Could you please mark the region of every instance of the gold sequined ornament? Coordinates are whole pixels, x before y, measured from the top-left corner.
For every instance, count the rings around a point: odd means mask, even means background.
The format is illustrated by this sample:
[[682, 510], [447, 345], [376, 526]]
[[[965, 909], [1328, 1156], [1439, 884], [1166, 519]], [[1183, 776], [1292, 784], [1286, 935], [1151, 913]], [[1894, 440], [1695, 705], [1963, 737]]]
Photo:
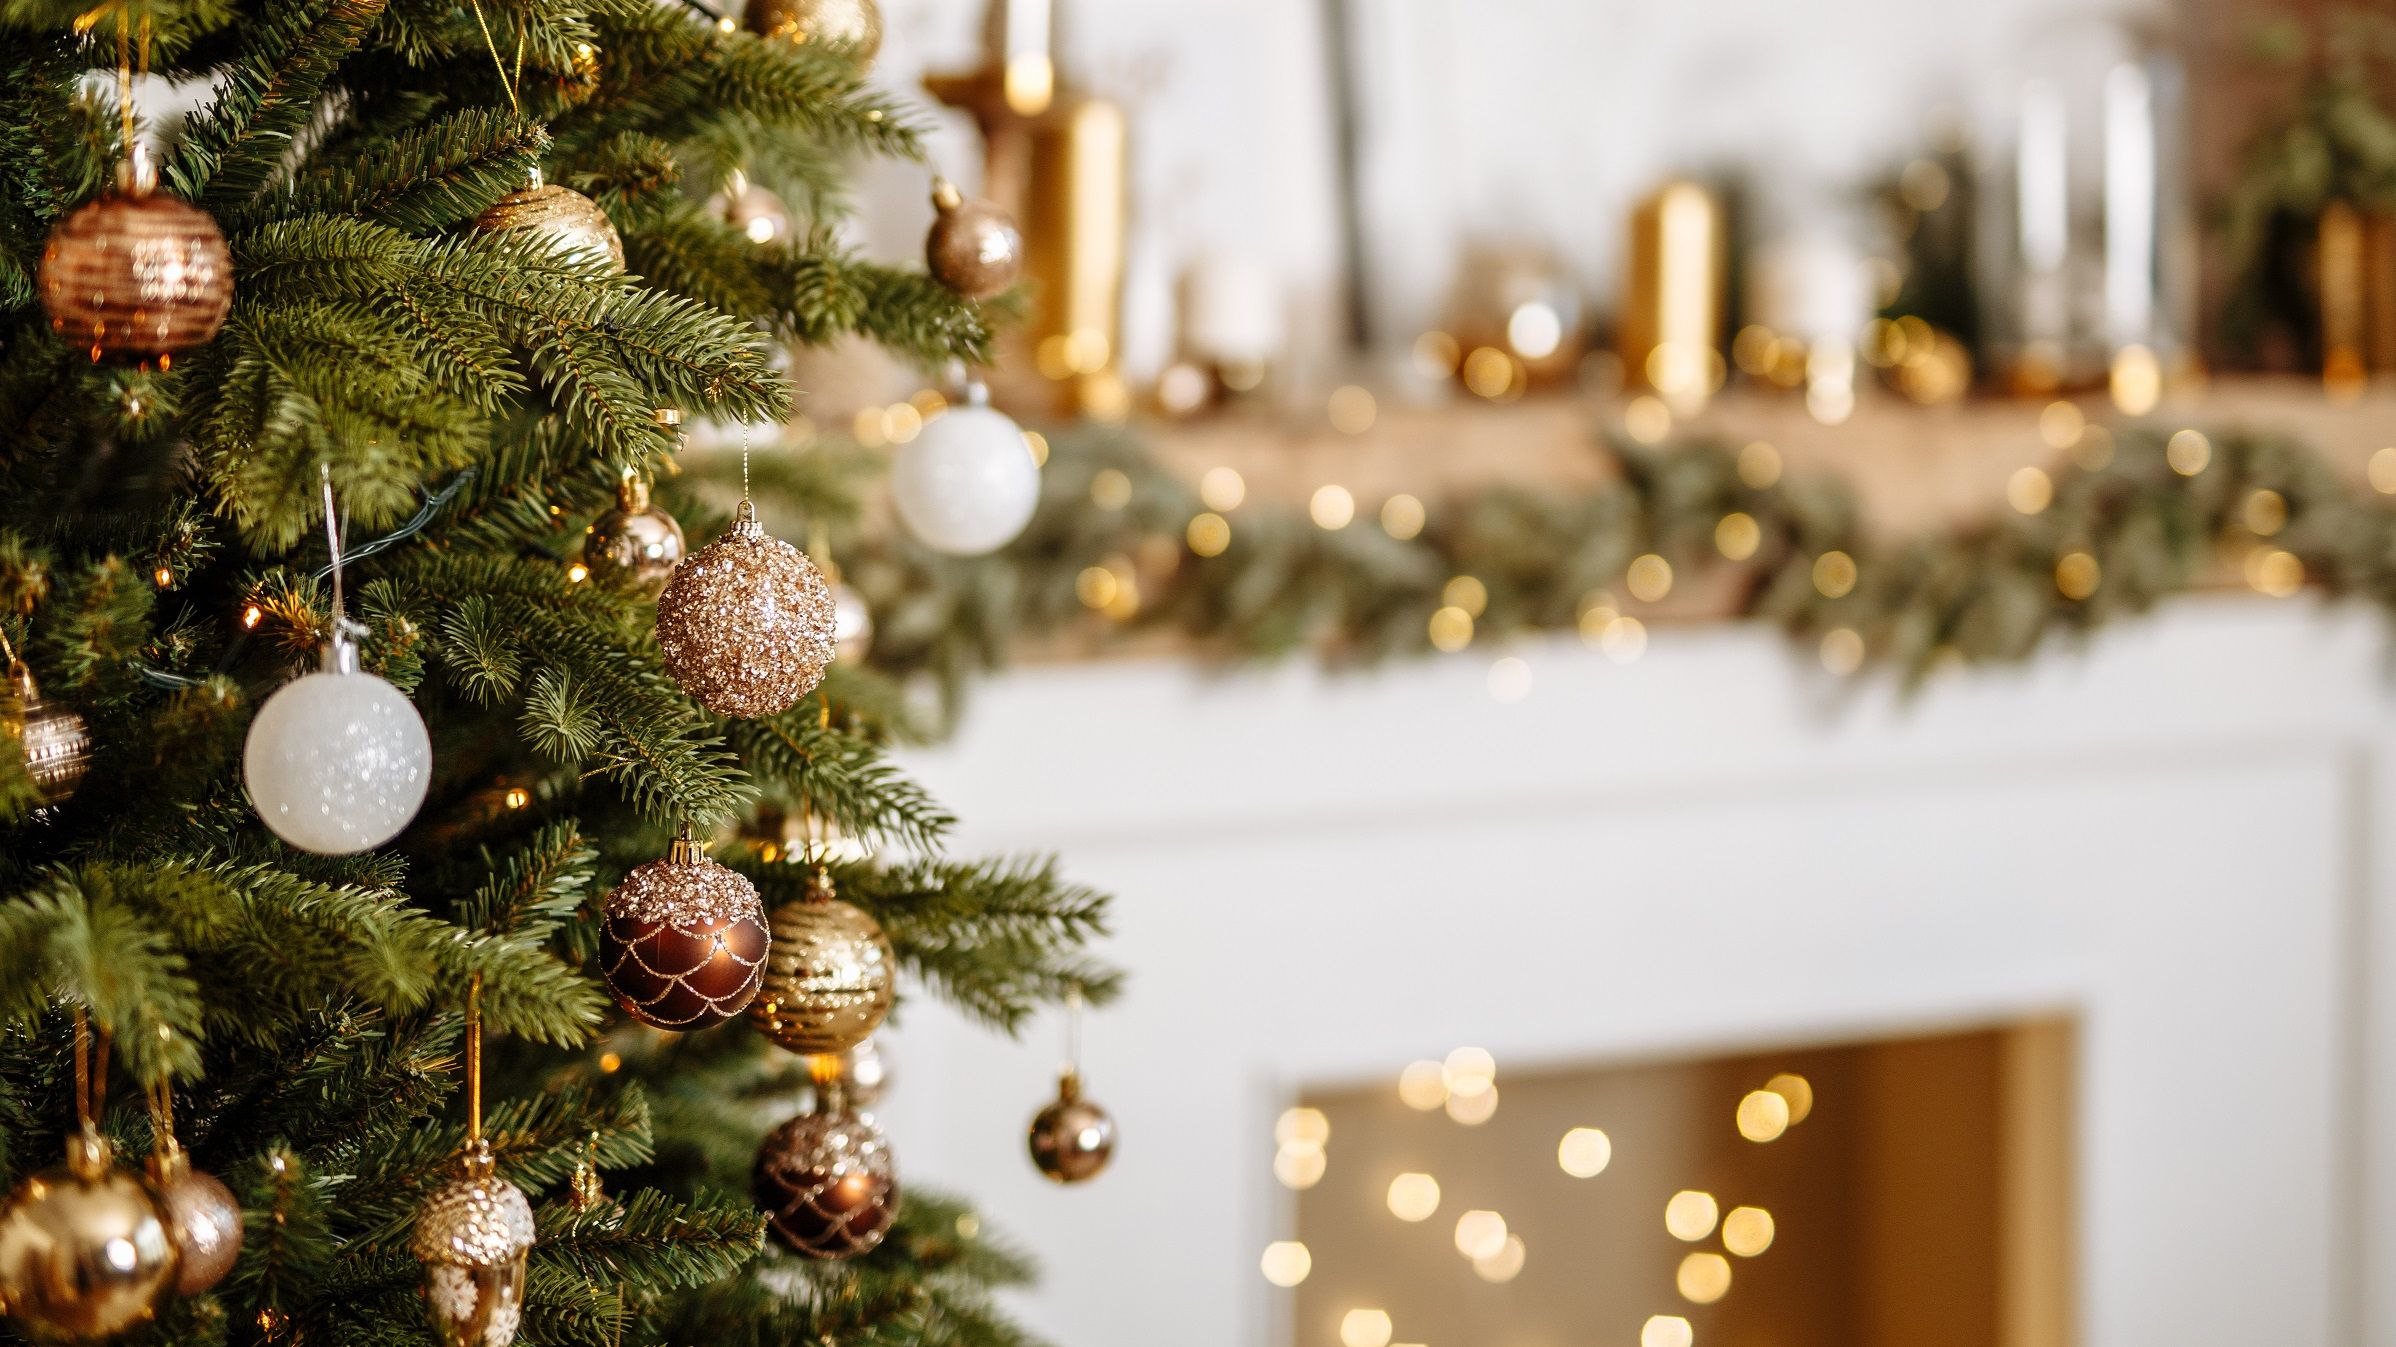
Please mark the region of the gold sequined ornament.
[[57, 805], [72, 796], [89, 768], [90, 737], [82, 716], [43, 697], [29, 667], [10, 654], [8, 670], [8, 695], [0, 705], [0, 720], [18, 741], [26, 773], [45, 805]]
[[782, 1048], [802, 1054], [839, 1054], [863, 1042], [885, 1019], [892, 1003], [896, 957], [884, 932], [872, 916], [834, 896], [830, 878], [819, 870], [811, 875], [805, 895], [780, 905], [771, 916], [772, 945], [763, 984], [749, 1011], [752, 1023]]
[[85, 351], [91, 361], [168, 369], [174, 356], [212, 340], [224, 321], [233, 295], [233, 264], [227, 243], [210, 215], [159, 189], [143, 148], [137, 144], [132, 156], [120, 166], [115, 190], [77, 209], [57, 225], [46, 244], [40, 268], [40, 295], [53, 330]]
[[543, 240], [549, 248], [574, 259], [600, 263], [612, 272], [623, 272], [626, 263], [621, 238], [606, 213], [588, 197], [569, 188], [545, 182], [538, 169], [533, 170], [528, 185], [501, 198], [476, 217], [473, 228], [486, 234], [517, 233]]
[[792, 1251], [820, 1260], [843, 1260], [869, 1252], [882, 1242], [899, 1212], [900, 1195], [891, 1148], [871, 1116], [852, 1107], [838, 1078], [817, 1070], [816, 1098], [809, 1110], [777, 1127], [761, 1144], [752, 1173], [753, 1196], [768, 1215], [770, 1233]]
[[114, 1336], [149, 1320], [159, 1298], [176, 1279], [178, 1257], [165, 1208], [156, 1190], [141, 1177], [114, 1164], [110, 1146], [88, 1122], [69, 1141], [67, 1163], [37, 1173], [20, 1184], [0, 1209], [0, 1302], [13, 1326], [27, 1337], [46, 1342], [84, 1342]]
[[854, 49], [860, 62], [870, 64], [879, 51], [883, 35], [883, 20], [876, 0], [751, 0], [742, 17], [747, 30], [764, 37], [798, 43], [822, 42], [846, 45]]
[[831, 590], [814, 564], [798, 549], [766, 534], [745, 495], [730, 531], [689, 557], [675, 572], [658, 602], [657, 635], [666, 667], [684, 691], [717, 714], [739, 718], [761, 718], [787, 709], [819, 684], [834, 656], [835, 609]]
[[1024, 259], [1024, 241], [1012, 216], [989, 201], [965, 198], [955, 185], [942, 178], [934, 184], [935, 220], [927, 235], [926, 258], [929, 272], [942, 286], [969, 299], [987, 299], [1011, 288], [1020, 275]]

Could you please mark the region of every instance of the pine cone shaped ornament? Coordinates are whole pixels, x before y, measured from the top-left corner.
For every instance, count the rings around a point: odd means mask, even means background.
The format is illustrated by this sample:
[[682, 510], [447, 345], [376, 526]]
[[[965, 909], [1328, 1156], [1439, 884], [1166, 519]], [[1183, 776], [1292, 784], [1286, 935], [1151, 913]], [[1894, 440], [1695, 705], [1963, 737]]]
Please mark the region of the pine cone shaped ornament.
[[510, 1347], [521, 1325], [527, 1254], [535, 1238], [534, 1218], [523, 1190], [497, 1175], [488, 1143], [478, 1141], [465, 1157], [462, 1175], [434, 1192], [420, 1210], [410, 1248], [425, 1268], [423, 1295], [440, 1347]]
[[772, 915], [772, 945], [762, 988], [748, 1011], [754, 1025], [779, 1046], [796, 1053], [815, 1055], [840, 1054], [862, 1043], [885, 1019], [892, 1005], [896, 957], [886, 936], [871, 914], [834, 897], [829, 876], [819, 872], [810, 877], [807, 895], [780, 905]]
[[45, 246], [40, 272], [41, 297], [54, 332], [83, 348], [93, 362], [168, 369], [174, 355], [211, 341], [227, 317], [233, 293], [233, 261], [226, 241], [211, 215], [158, 189], [145, 152], [138, 144], [132, 157], [119, 166], [117, 189], [75, 210], [58, 225]]
[[681, 563], [658, 600], [657, 636], [667, 668], [681, 688], [716, 714], [737, 718], [760, 718], [785, 710], [819, 685], [835, 654], [836, 612], [831, 589], [816, 566], [796, 547], [766, 534], [750, 502], [743, 498], [731, 530]]
[[816, 1107], [780, 1125], [763, 1140], [753, 1170], [753, 1195], [767, 1214], [772, 1235], [794, 1252], [819, 1260], [843, 1260], [869, 1252], [882, 1242], [899, 1212], [900, 1198], [894, 1160], [883, 1134], [870, 1116], [849, 1108], [836, 1082], [820, 1082]]
[[744, 876], [706, 857], [702, 844], [685, 836], [675, 841], [667, 858], [636, 867], [606, 899], [599, 960], [611, 992], [627, 1014], [653, 1028], [690, 1031], [722, 1023], [750, 1007], [766, 970], [769, 942], [762, 904], [754, 885]]

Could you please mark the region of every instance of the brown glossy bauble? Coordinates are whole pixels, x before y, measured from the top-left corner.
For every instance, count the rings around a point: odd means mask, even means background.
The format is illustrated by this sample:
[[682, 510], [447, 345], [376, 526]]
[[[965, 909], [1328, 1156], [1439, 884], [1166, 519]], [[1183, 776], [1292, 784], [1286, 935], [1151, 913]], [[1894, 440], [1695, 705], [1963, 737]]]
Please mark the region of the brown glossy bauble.
[[731, 529], [680, 565], [659, 598], [656, 632], [666, 667], [680, 687], [711, 711], [728, 717], [758, 718], [784, 711], [820, 683], [834, 656], [835, 607], [830, 587], [813, 563], [797, 548], [767, 535], [745, 498]]
[[936, 217], [927, 237], [926, 254], [929, 271], [941, 285], [967, 298], [985, 299], [1008, 290], [1020, 276], [1025, 255], [1021, 233], [1011, 215], [988, 201], [966, 199], [953, 185], [943, 181], [934, 190]]
[[175, 1281], [178, 1257], [160, 1197], [143, 1178], [115, 1166], [107, 1143], [88, 1128], [70, 1140], [68, 1164], [42, 1171], [21, 1183], [0, 1208], [0, 1301], [12, 1325], [27, 1337], [46, 1342], [81, 1342], [113, 1336], [149, 1319], [159, 1296]]
[[20, 661], [12, 664], [8, 673], [9, 688], [5, 698], [0, 698], [0, 722], [17, 738], [27, 774], [46, 805], [57, 805], [73, 795], [89, 768], [90, 742], [87, 726], [80, 714], [44, 698], [29, 669]]
[[545, 183], [536, 170], [528, 186], [505, 195], [475, 218], [474, 229], [486, 233], [519, 233], [542, 240], [550, 249], [578, 260], [597, 262], [610, 271], [621, 272], [626, 264], [621, 237], [604, 211], [587, 196], [560, 185]]
[[586, 531], [582, 555], [585, 566], [592, 578], [603, 583], [621, 583], [652, 596], [662, 590], [685, 554], [685, 538], [677, 520], [653, 504], [648, 482], [628, 472], [619, 485], [616, 508], [599, 516]]
[[1115, 1126], [1108, 1113], [1081, 1095], [1079, 1076], [1069, 1073], [1061, 1077], [1057, 1097], [1034, 1117], [1028, 1132], [1028, 1148], [1035, 1166], [1047, 1177], [1061, 1184], [1079, 1183], [1097, 1176], [1108, 1165], [1115, 1142]]
[[753, 1192], [776, 1239], [795, 1252], [816, 1259], [841, 1260], [869, 1252], [882, 1242], [898, 1212], [901, 1197], [888, 1144], [870, 1116], [849, 1109], [834, 1090], [820, 1109], [795, 1117], [769, 1133], [761, 1145], [753, 1171]]
[[212, 340], [226, 318], [233, 292], [233, 262], [223, 235], [210, 215], [156, 188], [146, 166], [136, 161], [120, 167], [118, 189], [76, 210], [56, 227], [45, 247], [40, 274], [41, 299], [54, 330], [97, 362], [167, 368], [173, 356]]
[[509, 1347], [521, 1325], [527, 1254], [535, 1238], [534, 1218], [527, 1198], [519, 1187], [496, 1175], [487, 1142], [466, 1155], [460, 1176], [435, 1191], [420, 1208], [410, 1247], [424, 1268], [423, 1298], [440, 1347]]
[[177, 1145], [151, 1156], [146, 1169], [165, 1210], [170, 1235], [180, 1256], [175, 1290], [188, 1297], [209, 1291], [231, 1271], [240, 1251], [243, 1235], [243, 1218], [239, 1203], [227, 1187], [213, 1175], [190, 1167], [186, 1153]]
[[883, 19], [876, 0], [751, 0], [743, 15], [745, 27], [762, 36], [800, 43], [823, 42], [852, 46], [861, 62], [870, 63], [878, 52], [883, 36]]
[[749, 1011], [752, 1023], [779, 1046], [801, 1054], [838, 1054], [858, 1045], [882, 1024], [892, 1004], [896, 958], [887, 937], [871, 915], [832, 896], [828, 880], [817, 878], [806, 897], [783, 903], [771, 916], [772, 947], [762, 988]]
[[761, 901], [748, 878], [706, 857], [698, 844], [686, 838], [675, 840], [668, 858], [636, 867], [606, 899], [599, 958], [608, 986], [625, 1012], [642, 1023], [665, 1030], [692, 1030], [720, 1024], [746, 1009], [757, 994], [766, 965], [769, 941]]

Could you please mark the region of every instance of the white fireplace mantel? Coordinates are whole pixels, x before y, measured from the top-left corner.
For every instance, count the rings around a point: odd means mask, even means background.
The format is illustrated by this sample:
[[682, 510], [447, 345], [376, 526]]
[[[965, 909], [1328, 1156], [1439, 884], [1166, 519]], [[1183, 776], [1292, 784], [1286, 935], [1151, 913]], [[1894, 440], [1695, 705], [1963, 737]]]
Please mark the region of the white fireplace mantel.
[[919, 999], [890, 1040], [896, 1083], [883, 1112], [911, 1180], [972, 1195], [1045, 1265], [1023, 1314], [1062, 1347], [1328, 1347], [1331, 1325], [1299, 1325], [1256, 1269], [1261, 1246], [1288, 1233], [1288, 1197], [1270, 1178], [1272, 1118], [1302, 1084], [1388, 1079], [1407, 1061], [1475, 1042], [1516, 1066], [1837, 1040], [2064, 1008], [2082, 1016], [2078, 1130], [2080, 1323], [2086, 1347], [2396, 1344], [2396, 993], [2396, 868], [2396, 701], [2380, 619], [2358, 606], [2207, 597], [2018, 668], [1954, 675], [1913, 698], [1823, 675], [1767, 630], [1725, 626], [1660, 633], [1642, 661], [1619, 667], [1565, 639], [1512, 648], [1534, 671], [1528, 698], [1501, 704], [1487, 691], [1490, 651], [1343, 675], [1300, 664], [1227, 676], [1164, 660], [1026, 670], [979, 688], [962, 735], [911, 764], [966, 821], [958, 852], [1059, 850], [1073, 875], [1120, 895], [1111, 957], [1132, 970], [1130, 994], [1088, 1026], [1089, 1086], [1123, 1127], [1116, 1167], [1086, 1189], [1049, 1188], [1022, 1157], [1021, 1127], [1051, 1084], [1055, 1025], [1011, 1047]]

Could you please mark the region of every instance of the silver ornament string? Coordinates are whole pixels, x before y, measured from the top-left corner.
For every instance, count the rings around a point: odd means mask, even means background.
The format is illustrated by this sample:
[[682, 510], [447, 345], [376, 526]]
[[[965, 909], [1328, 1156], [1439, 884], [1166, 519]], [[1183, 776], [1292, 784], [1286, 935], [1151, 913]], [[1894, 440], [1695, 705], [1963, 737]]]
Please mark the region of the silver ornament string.
[[1066, 996], [1066, 1013], [1064, 1033], [1065, 1055], [1063, 1075], [1077, 1080], [1080, 1074], [1083, 997], [1082, 987], [1078, 980], [1068, 985]]
[[331, 480], [329, 463], [320, 463], [320, 481], [325, 511], [325, 523], [328, 543], [333, 594], [332, 605], [332, 622], [337, 633], [345, 618], [343, 563], [334, 491]]

